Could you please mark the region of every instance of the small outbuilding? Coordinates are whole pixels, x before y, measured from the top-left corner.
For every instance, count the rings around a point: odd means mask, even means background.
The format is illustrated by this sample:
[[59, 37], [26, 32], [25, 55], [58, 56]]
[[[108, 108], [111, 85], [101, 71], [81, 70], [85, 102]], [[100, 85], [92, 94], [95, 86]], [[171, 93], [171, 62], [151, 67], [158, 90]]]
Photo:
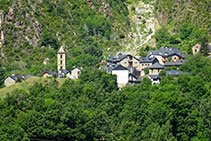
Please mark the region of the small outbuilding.
[[44, 71], [43, 74], [44, 79], [45, 78], [49, 77], [53, 77], [53, 76], [57, 77], [58, 73], [54, 71]]
[[79, 78], [80, 73], [81, 75], [82, 67], [74, 67], [73, 71], [72, 69], [71, 72], [66, 75], [67, 77], [74, 80]]
[[22, 75], [13, 75], [8, 77], [7, 77], [4, 82], [4, 85], [7, 87], [12, 85], [19, 81], [23, 80], [24, 78], [24, 76]]
[[152, 85], [155, 84], [160, 84], [161, 78], [159, 75], [149, 75], [149, 79], [152, 81]]

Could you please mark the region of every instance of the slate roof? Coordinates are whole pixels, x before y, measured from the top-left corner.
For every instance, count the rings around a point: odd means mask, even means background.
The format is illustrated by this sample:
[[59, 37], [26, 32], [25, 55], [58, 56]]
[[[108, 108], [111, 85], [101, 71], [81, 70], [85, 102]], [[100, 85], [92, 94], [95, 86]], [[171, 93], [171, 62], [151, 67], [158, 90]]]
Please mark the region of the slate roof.
[[161, 63], [156, 62], [156, 63], [150, 66], [149, 68], [152, 69], [163, 69], [165, 67], [160, 64]]
[[16, 81], [20, 78], [21, 79], [25, 78], [24, 77], [24, 75], [20, 74], [18, 75], [14, 75], [8, 77], [12, 78], [15, 82]]
[[16, 76], [8, 76], [11, 78], [15, 81], [19, 80], [18, 79], [18, 77]]
[[140, 59], [140, 63], [151, 63], [159, 61], [156, 59], [158, 58], [153, 57], [151, 58], [147, 57], [143, 57]]
[[112, 69], [112, 71], [117, 70], [129, 70], [121, 65], [118, 65], [116, 66]]
[[159, 79], [161, 79], [161, 76], [159, 75], [149, 75], [150, 78], [154, 80]]
[[58, 52], [59, 53], [65, 53], [65, 51], [63, 47], [64, 46], [61, 46]]
[[31, 74], [29, 74], [25, 76], [24, 79], [25, 80], [29, 78], [35, 76]]
[[133, 68], [129, 68], [130, 74], [131, 75], [137, 79], [140, 77], [140, 70], [139, 72], [136, 68], [132, 67]]
[[166, 62], [165, 63], [164, 65], [167, 66], [179, 66], [183, 64], [184, 60], [177, 60], [173, 62], [168, 61]]
[[[127, 57], [129, 56], [133, 57], [132, 55], [128, 54], [124, 55], [120, 53], [117, 57], [115, 57], [112, 55], [108, 57], [106, 61], [112, 63], [117, 63], [121, 61]], [[134, 58], [138, 60], [140, 59], [138, 59], [134, 57]]]
[[75, 66], [72, 70], [77, 69], [82, 70], [82, 67]]
[[50, 75], [56, 75], [56, 77], [58, 73], [55, 71], [44, 71], [43, 74], [48, 73]]
[[112, 70], [119, 64], [112, 63], [110, 64], [106, 67], [108, 72], [112, 72]]
[[151, 51], [149, 51], [147, 57], [151, 56], [152, 55], [158, 55], [164, 57], [169, 57], [175, 55], [177, 55], [183, 58], [185, 57], [185, 54], [181, 51], [176, 48], [170, 48], [166, 47], [159, 50]]
[[62, 69], [60, 71], [65, 74], [69, 73], [69, 70], [64, 69], [66, 70]]
[[181, 74], [190, 74], [188, 72], [184, 72], [175, 70], [167, 70], [165, 71], [167, 75], [178, 76]]

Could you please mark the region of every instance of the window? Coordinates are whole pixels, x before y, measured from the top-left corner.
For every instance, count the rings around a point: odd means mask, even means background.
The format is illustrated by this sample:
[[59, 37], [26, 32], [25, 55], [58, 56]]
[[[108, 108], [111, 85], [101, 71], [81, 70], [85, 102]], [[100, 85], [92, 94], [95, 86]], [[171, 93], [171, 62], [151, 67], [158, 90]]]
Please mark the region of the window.
[[62, 61], [60, 61], [60, 64], [62, 64]]
[[62, 59], [62, 56], [64, 55], [60, 55], [60, 59]]
[[60, 70], [62, 70], [62, 66], [60, 66]]
[[141, 65], [144, 66], [144, 64]]

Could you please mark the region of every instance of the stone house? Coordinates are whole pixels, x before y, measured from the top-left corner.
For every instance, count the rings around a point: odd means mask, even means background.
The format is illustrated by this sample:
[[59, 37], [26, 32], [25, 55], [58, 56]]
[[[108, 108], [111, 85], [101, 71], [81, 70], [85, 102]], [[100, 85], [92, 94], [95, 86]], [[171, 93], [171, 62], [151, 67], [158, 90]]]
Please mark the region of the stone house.
[[22, 75], [13, 75], [8, 77], [4, 80], [4, 84], [6, 87], [10, 86], [14, 84], [20, 80], [20, 81], [24, 79], [24, 76]]
[[173, 61], [173, 62], [177, 60], [183, 60], [185, 56], [185, 54], [181, 51], [176, 48], [170, 48], [166, 47], [159, 50], [151, 51], [149, 51], [147, 57], [151, 58], [154, 57], [158, 59], [158, 60], [161, 65], [165, 65], [165, 62], [168, 61]]
[[159, 74], [164, 68], [165, 67], [160, 64], [158, 63], [160, 62], [156, 62], [156, 63], [149, 67], [149, 75], [159, 75]]
[[59, 76], [58, 75], [58, 73], [54, 71], [44, 71], [42, 75], [44, 78], [56, 76], [55, 77]]
[[7, 77], [4, 81], [4, 85], [7, 87], [12, 85], [16, 83], [17, 79], [18, 78], [14, 76], [11, 76]]
[[177, 60], [175, 61], [166, 61], [164, 64], [165, 68], [166, 67], [176, 66], [178, 68], [183, 64], [185, 60]]
[[141, 76], [144, 76], [145, 75], [144, 70], [146, 68], [148, 68], [155, 63], [158, 62], [157, 58], [153, 57], [152, 58], [146, 57], [142, 57], [140, 60], [140, 65], [138, 69], [141, 71]]
[[137, 84], [141, 83], [141, 81], [143, 77], [141, 77], [140, 72], [140, 71], [135, 68], [129, 68], [129, 81], [127, 81], [131, 84]]
[[195, 55], [200, 52], [201, 46], [201, 44], [197, 43], [196, 45], [192, 47], [192, 51], [193, 55]]
[[111, 56], [110, 55], [107, 59], [107, 63], [109, 64], [111, 63], [115, 64], [119, 64], [122, 65], [122, 66], [127, 68], [129, 67], [133, 67], [138, 68], [140, 64], [139, 59], [129, 54], [125, 55], [124, 55], [120, 53], [119, 55], [118, 53], [117, 57]]

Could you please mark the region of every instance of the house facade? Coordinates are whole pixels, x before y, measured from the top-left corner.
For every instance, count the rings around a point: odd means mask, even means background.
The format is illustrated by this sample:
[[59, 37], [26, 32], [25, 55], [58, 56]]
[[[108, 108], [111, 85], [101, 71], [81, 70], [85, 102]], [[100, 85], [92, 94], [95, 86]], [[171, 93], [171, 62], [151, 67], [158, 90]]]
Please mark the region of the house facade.
[[71, 72], [66, 75], [67, 77], [74, 80], [79, 78], [79, 76], [81, 73], [82, 68], [76, 67], [71, 71]]
[[45, 71], [44, 70], [43, 75], [44, 78], [51, 77], [55, 77], [53, 76], [57, 77], [58, 75], [58, 73], [54, 71]]
[[117, 66], [113, 68], [111, 72], [112, 74], [117, 76], [117, 83], [119, 88], [121, 88], [125, 87], [129, 80], [128, 76], [129, 78], [129, 70], [121, 65], [117, 65]]
[[201, 44], [197, 43], [196, 45], [192, 47], [192, 51], [193, 55], [195, 55], [199, 53], [201, 48]]
[[170, 48], [166, 47], [159, 50], [151, 51], [149, 51], [149, 52], [147, 56], [147, 57], [151, 58], [153, 57], [157, 58], [159, 62], [161, 65], [165, 65], [166, 60], [167, 61], [171, 61], [174, 62], [178, 60], [183, 60], [185, 56], [185, 54], [176, 48]]
[[24, 80], [24, 76], [20, 74], [18, 75], [14, 75], [14, 74], [11, 76], [7, 77], [4, 81], [4, 85], [7, 87], [12, 85], [19, 81]]
[[4, 85], [7, 87], [12, 85], [16, 83], [17, 79], [16, 77], [10, 76], [6, 78], [4, 82]]
[[152, 58], [146, 57], [142, 57], [140, 60], [140, 64], [138, 69], [141, 71], [141, 76], [145, 76], [144, 70], [145, 68], [149, 68], [151, 66], [155, 63], [158, 62], [157, 58], [153, 57]]
[[124, 55], [120, 53], [120, 54], [117, 55], [117, 57], [111, 56], [110, 55], [107, 59], [107, 63], [109, 64], [111, 63], [118, 64], [122, 65], [122, 66], [127, 68], [128, 67], [134, 67], [138, 68], [140, 64], [139, 59], [129, 54], [125, 55]]
[[160, 64], [158, 63], [160, 62], [156, 62], [156, 63], [149, 67], [149, 75], [159, 75], [159, 74], [164, 68], [165, 67]]
[[159, 75], [150, 75], [147, 77], [151, 80], [152, 84], [152, 85], [157, 84], [157, 85], [160, 84], [161, 78]]

